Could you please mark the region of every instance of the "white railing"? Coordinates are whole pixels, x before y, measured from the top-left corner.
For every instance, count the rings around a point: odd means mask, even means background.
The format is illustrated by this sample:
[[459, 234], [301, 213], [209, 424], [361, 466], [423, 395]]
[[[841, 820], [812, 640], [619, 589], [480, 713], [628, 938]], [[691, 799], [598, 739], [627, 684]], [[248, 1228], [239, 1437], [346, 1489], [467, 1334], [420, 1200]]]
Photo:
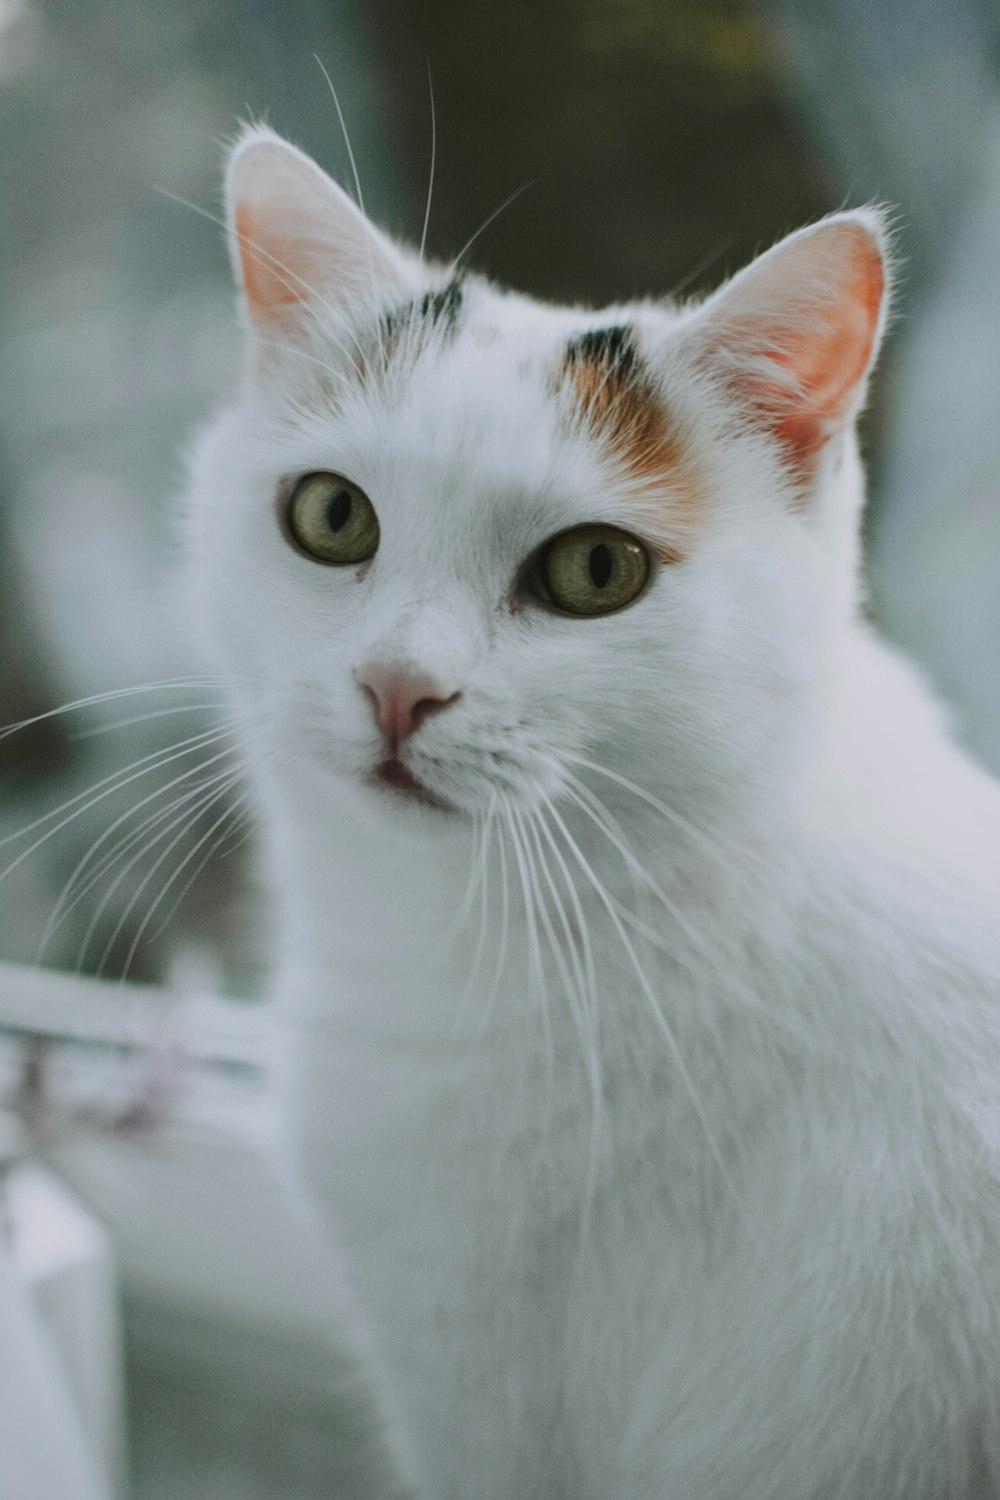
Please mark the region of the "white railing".
[[129, 1294], [130, 1307], [158, 1310], [147, 1322], [177, 1368], [204, 1355], [200, 1312], [240, 1330], [267, 1329], [270, 1361], [277, 1341], [286, 1350], [285, 1373], [292, 1379], [296, 1348], [313, 1336], [316, 1318], [315, 1250], [298, 1240], [290, 1258], [287, 1205], [271, 1151], [274, 1121], [268, 1066], [272, 1028], [260, 1008], [210, 997], [177, 996], [170, 991], [77, 979], [46, 970], [0, 965], [0, 1107], [18, 1100], [35, 1126], [21, 1162], [9, 1166], [2, 1183], [8, 1233], [0, 1232], [0, 1496], [7, 1500], [116, 1500], [126, 1492], [117, 1277]]

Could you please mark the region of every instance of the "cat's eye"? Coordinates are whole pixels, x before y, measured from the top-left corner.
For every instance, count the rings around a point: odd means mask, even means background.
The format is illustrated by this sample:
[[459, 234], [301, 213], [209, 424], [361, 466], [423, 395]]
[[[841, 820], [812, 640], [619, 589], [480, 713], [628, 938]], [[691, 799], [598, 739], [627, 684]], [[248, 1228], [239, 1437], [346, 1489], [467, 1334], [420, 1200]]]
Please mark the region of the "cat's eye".
[[578, 616], [596, 616], [621, 609], [637, 597], [647, 582], [651, 568], [649, 553], [639, 541], [628, 533], [606, 524], [593, 523], [576, 527], [552, 538], [542, 551], [532, 576], [535, 590], [561, 611]]
[[305, 475], [296, 483], [287, 503], [287, 523], [290, 534], [301, 549], [318, 561], [329, 564], [355, 564], [371, 559], [378, 547], [380, 532], [378, 519], [369, 499], [356, 485], [334, 473], [316, 472]]

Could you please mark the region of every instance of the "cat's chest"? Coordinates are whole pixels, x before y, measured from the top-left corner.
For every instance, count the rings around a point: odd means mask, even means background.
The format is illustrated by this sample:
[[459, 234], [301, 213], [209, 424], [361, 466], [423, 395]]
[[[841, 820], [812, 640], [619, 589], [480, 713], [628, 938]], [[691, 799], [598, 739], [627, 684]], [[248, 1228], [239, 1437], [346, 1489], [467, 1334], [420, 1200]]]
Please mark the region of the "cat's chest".
[[[574, 984], [571, 966], [518, 964], [517, 957], [530, 949], [530, 935], [512, 929], [505, 967], [493, 970], [457, 948], [450, 968], [420, 950], [363, 954], [354, 965], [314, 970], [307, 992], [289, 996], [294, 1053], [288, 1102], [299, 1156], [313, 1187], [375, 1281], [382, 1272], [397, 1281], [400, 1258], [427, 1266], [427, 1286], [441, 1266], [446, 1276], [491, 1276], [561, 1276], [562, 1238], [576, 1234], [598, 1202], [629, 1216], [627, 1239], [641, 1251], [645, 1237], [662, 1245], [671, 1225], [699, 1210], [707, 1180], [718, 1178], [718, 1147], [705, 1124], [719, 1106], [732, 1113], [739, 1093], [728, 1087], [712, 1028], [684, 1025], [683, 1017], [703, 1014], [710, 998], [701, 966], [640, 949], [641, 984], [625, 964], [603, 957], [597, 923], [593, 924], [593, 994]], [[750, 1070], [744, 1055], [742, 1075], [749, 1113]]]
[[585, 1128], [575, 1090], [559, 1089], [542, 1048], [519, 1037], [455, 1043], [445, 1038], [399, 1038], [334, 1024], [298, 1036], [292, 1114], [299, 1147], [310, 1175], [354, 1242], [372, 1249], [385, 1233], [398, 1254], [401, 1231], [413, 1254], [441, 1255], [443, 1240], [457, 1250], [493, 1220], [509, 1219], [516, 1205], [524, 1210], [521, 1222], [537, 1222], [541, 1201], [549, 1206], [545, 1218], [561, 1211], [559, 1198], [572, 1199], [568, 1184], [579, 1178]]
[[[653, 1359], [664, 1335], [664, 1251], [671, 1238], [669, 1207], [656, 1193], [667, 1167], [662, 1154], [648, 1147], [635, 1153], [629, 1191], [642, 1198], [643, 1212], [602, 1188], [620, 1120], [602, 1118], [582, 1076], [580, 1088], [567, 1086], [581, 1067], [564, 1056], [553, 1068], [543, 1046], [525, 1056], [523, 1039], [486, 1040], [476, 1049], [446, 1053], [414, 1045], [392, 1047], [345, 1030], [303, 1045], [300, 1060], [299, 1150], [308, 1185], [320, 1199], [414, 1435], [445, 1434], [457, 1470], [475, 1462], [505, 1496], [524, 1492], [532, 1476], [550, 1468], [573, 1495], [584, 1493], [574, 1478], [588, 1432], [624, 1427], [629, 1414], [611, 1412], [635, 1372]], [[598, 1451], [586, 1457], [587, 1472], [599, 1473], [608, 1456]], [[573, 1448], [557, 1454], [553, 1445], [573, 1429]], [[442, 1494], [462, 1493], [458, 1481], [442, 1477]], [[461, 1434], [476, 1432], [475, 1444], [463, 1455]], [[568, 1408], [580, 1418], [566, 1425]]]

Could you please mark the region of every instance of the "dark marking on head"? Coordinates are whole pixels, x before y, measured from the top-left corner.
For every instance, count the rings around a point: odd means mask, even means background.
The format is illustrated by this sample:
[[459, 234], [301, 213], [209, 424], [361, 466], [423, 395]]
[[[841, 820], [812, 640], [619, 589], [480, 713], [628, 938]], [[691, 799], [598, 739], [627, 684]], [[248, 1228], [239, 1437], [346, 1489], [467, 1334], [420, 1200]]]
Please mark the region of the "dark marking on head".
[[381, 349], [388, 352], [396, 346], [404, 328], [412, 321], [412, 314], [413, 306], [412, 302], [408, 302], [401, 307], [391, 310], [382, 317], [379, 329], [379, 342]]
[[435, 326], [441, 326], [449, 333], [453, 333], [456, 328], [463, 301], [463, 288], [461, 279], [457, 278], [447, 283], [444, 287], [432, 292], [425, 293], [420, 302], [420, 317]]
[[380, 345], [387, 358], [396, 352], [404, 341], [413, 353], [419, 352], [425, 338], [438, 331], [450, 338], [456, 332], [463, 303], [463, 284], [461, 278], [454, 278], [443, 286], [405, 303], [384, 316], [380, 330]]
[[588, 363], [599, 365], [619, 382], [635, 379], [639, 374], [639, 359], [632, 332], [626, 325], [616, 325], [603, 329], [590, 330], [572, 340], [567, 348], [566, 357], [567, 366]]

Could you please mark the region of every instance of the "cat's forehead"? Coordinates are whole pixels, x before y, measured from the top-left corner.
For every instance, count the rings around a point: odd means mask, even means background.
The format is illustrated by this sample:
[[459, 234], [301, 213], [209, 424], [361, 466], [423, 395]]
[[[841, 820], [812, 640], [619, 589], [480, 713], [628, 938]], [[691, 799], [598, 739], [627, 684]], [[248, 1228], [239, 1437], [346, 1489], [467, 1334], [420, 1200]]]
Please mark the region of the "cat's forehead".
[[442, 276], [415, 295], [384, 310], [362, 337], [366, 357], [353, 361], [349, 385], [332, 388], [329, 401], [312, 402], [305, 427], [301, 407], [294, 411], [294, 449], [283, 469], [332, 468], [364, 487], [392, 531], [424, 529], [429, 518], [453, 517], [452, 541], [466, 534], [471, 546], [498, 522], [527, 548], [559, 528], [598, 519], [638, 525], [649, 518], [649, 492], [654, 485], [668, 501], [657, 512], [691, 510], [691, 454], [643, 346], [654, 336], [660, 339], [673, 320], [665, 309], [647, 304], [625, 304], [599, 310], [552, 306], [498, 289], [479, 279]]
[[389, 314], [382, 324], [387, 379], [371, 393], [370, 420], [386, 446], [418, 457], [448, 475], [476, 481], [487, 493], [547, 495], [556, 506], [560, 495], [586, 496], [608, 477], [620, 479], [623, 492], [642, 490], [653, 478], [668, 479], [690, 465], [679, 423], [644, 347], [654, 339], [661, 345], [673, 321], [667, 309], [649, 304], [626, 304], [598, 310], [549, 306], [480, 282], [447, 280]]
[[457, 275], [443, 269], [436, 274], [430, 286], [385, 312], [382, 325], [390, 335], [409, 329], [415, 333], [415, 344], [428, 343], [433, 335], [438, 335], [445, 346], [462, 340], [484, 350], [497, 346], [540, 354], [553, 348], [561, 338], [570, 339], [575, 329], [589, 321], [618, 320], [620, 309], [596, 312], [544, 303], [528, 296], [496, 286], [481, 277]]
[[379, 334], [382, 355], [405, 366], [457, 353], [482, 369], [526, 380], [539, 375], [547, 376], [549, 389], [553, 390], [551, 376], [567, 358], [585, 351], [597, 360], [605, 358], [612, 345], [620, 348], [627, 340], [634, 348], [645, 332], [654, 328], [661, 334], [678, 316], [664, 305], [648, 302], [621, 304], [597, 310], [549, 304], [497, 287], [479, 277], [460, 277], [444, 273], [432, 287], [388, 310], [380, 321]]
[[627, 461], [627, 446], [646, 443], [663, 414], [662, 395], [641, 349], [652, 322], [661, 336], [669, 315], [646, 305], [622, 305], [598, 311], [552, 306], [496, 289], [483, 281], [448, 279], [389, 311], [379, 323], [375, 379], [362, 379], [362, 399], [385, 444], [415, 445], [425, 452], [442, 451], [454, 462], [484, 462], [528, 471], [551, 460], [556, 449], [564, 462], [584, 438], [592, 446], [616, 447]]

